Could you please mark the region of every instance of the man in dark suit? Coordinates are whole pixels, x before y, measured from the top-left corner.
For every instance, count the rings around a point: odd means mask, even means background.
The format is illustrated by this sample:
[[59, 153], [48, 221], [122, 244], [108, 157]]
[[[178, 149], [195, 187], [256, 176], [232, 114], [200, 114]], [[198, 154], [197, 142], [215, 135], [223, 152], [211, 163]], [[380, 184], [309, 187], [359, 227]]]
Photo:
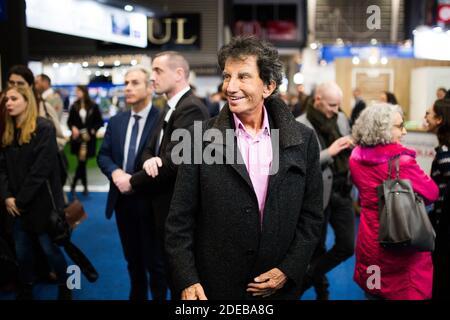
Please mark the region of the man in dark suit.
[[350, 126], [352, 127], [356, 121], [362, 111], [366, 108], [366, 104], [364, 100], [362, 98], [361, 92], [359, 88], [355, 88], [353, 91], [353, 95], [355, 100], [355, 104], [352, 110], [351, 116], [350, 119]]
[[139, 192], [129, 193], [126, 189], [131, 175], [142, 167], [140, 160], [142, 153], [149, 138], [155, 130], [160, 111], [152, 106], [152, 96], [153, 90], [150, 78], [150, 71], [139, 65], [128, 70], [125, 76], [125, 97], [127, 104], [132, 106], [131, 111], [120, 113], [110, 119], [97, 160], [100, 168], [110, 181], [110, 189], [107, 202], [106, 215], [109, 220], [115, 210], [117, 224], [125, 258], [128, 264], [128, 268], [131, 284], [130, 299], [144, 300], [148, 298], [147, 271], [150, 275], [150, 286], [153, 299], [158, 300], [165, 300], [167, 288], [162, 260], [162, 254], [155, 235], [153, 220], [153, 213], [144, 193]]
[[[207, 141], [201, 141], [203, 158], [201, 163], [184, 163], [180, 165], [170, 210], [166, 223], [166, 250], [175, 291], [181, 292], [181, 299], [249, 299], [269, 297], [275, 299], [297, 299], [301, 290], [302, 280], [319, 237], [323, 221], [322, 204], [322, 181], [317, 140], [312, 130], [296, 122], [285, 102], [273, 95], [282, 81], [282, 66], [277, 51], [273, 46], [254, 37], [235, 38], [219, 51], [219, 64], [223, 72], [223, 89], [228, 101], [217, 117], [202, 124], [202, 136]], [[217, 161], [213, 164], [205, 156], [213, 153]]]
[[164, 235], [164, 225], [169, 209], [177, 172], [177, 167], [171, 159], [171, 152], [176, 143], [171, 141], [172, 133], [178, 129], [186, 129], [193, 125], [194, 121], [202, 121], [209, 118], [207, 107], [195, 96], [189, 86], [188, 80], [189, 76], [189, 65], [183, 56], [176, 52], [168, 51], [157, 54], [152, 63], [152, 79], [156, 93], [166, 95], [168, 100], [156, 126], [155, 134], [151, 138], [142, 155], [143, 169], [134, 173], [129, 182], [128, 190], [145, 192], [150, 202], [154, 213], [157, 236], [163, 243]]

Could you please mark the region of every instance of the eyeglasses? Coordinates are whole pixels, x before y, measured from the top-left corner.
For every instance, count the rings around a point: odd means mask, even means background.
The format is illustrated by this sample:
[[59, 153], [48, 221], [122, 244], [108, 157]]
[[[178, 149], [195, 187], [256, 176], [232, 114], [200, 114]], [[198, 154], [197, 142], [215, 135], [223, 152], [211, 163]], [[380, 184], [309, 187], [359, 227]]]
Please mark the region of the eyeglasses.
[[18, 81], [8, 80], [8, 82], [9, 86], [13, 86], [13, 87], [17, 86], [18, 87], [22, 87], [26, 85], [26, 82], [22, 81]]

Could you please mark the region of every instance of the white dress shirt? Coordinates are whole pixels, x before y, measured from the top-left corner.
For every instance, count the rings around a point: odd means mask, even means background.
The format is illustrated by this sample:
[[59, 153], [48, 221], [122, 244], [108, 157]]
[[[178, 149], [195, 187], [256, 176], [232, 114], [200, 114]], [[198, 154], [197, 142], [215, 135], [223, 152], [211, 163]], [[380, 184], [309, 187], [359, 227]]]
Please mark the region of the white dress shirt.
[[[191, 89], [189, 85], [176, 94], [166, 102], [169, 107], [169, 109], [164, 119], [165, 122], [168, 122], [172, 114], [175, 110], [176, 106], [183, 95], [189, 91]], [[161, 131], [159, 135], [159, 143], [158, 145], [160, 146], [163, 137], [164, 131], [162, 128]]]
[[144, 127], [145, 126], [148, 115], [152, 107], [152, 103], [150, 100], [150, 102], [144, 109], [137, 113], [132, 110], [130, 118], [128, 124], [126, 135], [124, 149], [123, 167], [124, 171], [126, 167], [126, 163], [128, 156], [128, 151], [131, 137], [132, 129], [134, 125], [136, 120], [135, 121], [134, 115], [138, 115], [142, 118], [139, 119], [139, 127], [137, 139], [136, 143], [136, 147], [135, 151], [137, 152], [139, 148], [140, 142]]

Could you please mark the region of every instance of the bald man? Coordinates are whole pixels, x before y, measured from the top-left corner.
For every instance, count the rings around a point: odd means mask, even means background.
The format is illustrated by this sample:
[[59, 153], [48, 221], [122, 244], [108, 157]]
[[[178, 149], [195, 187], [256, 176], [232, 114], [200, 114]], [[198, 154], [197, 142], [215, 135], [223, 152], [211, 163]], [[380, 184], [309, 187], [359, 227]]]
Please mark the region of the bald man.
[[[320, 158], [324, 185], [323, 192], [323, 205], [325, 216], [325, 222], [322, 233], [322, 238], [317, 248], [304, 281], [303, 292], [313, 285], [316, 291], [318, 300], [328, 300], [328, 283], [325, 274], [353, 255], [354, 249], [354, 216], [350, 194], [352, 185], [350, 181], [348, 161], [352, 144], [349, 124], [345, 115], [339, 110], [342, 100], [342, 89], [334, 82], [328, 82], [318, 85], [314, 98], [308, 106], [306, 113], [296, 119], [311, 128], [315, 131], [321, 149]], [[331, 250], [326, 251], [325, 243], [328, 221], [333, 228], [335, 235], [335, 244]]]
[[174, 51], [168, 51], [157, 54], [153, 60], [151, 80], [154, 85], [155, 92], [159, 94], [165, 94], [168, 100], [166, 105], [160, 117], [154, 134], [149, 141], [141, 159], [143, 164], [142, 170], [133, 174], [130, 180], [130, 191], [143, 190], [147, 195], [155, 214], [155, 224], [158, 236], [163, 246], [164, 232], [164, 224], [168, 214], [178, 167], [172, 162], [171, 153], [177, 142], [172, 142], [171, 137], [174, 130], [179, 129], [187, 129], [197, 121], [207, 120], [209, 116], [207, 108], [199, 98], [194, 95], [189, 85], [189, 64], [182, 55]]

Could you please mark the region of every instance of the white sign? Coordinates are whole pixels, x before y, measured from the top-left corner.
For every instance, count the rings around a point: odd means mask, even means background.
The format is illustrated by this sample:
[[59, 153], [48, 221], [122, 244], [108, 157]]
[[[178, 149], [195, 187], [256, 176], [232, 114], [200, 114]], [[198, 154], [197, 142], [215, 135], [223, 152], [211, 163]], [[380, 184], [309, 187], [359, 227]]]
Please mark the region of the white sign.
[[26, 6], [27, 26], [31, 28], [35, 28], [49, 31], [105, 41], [139, 47], [143, 48], [147, 47], [147, 19], [145, 15], [140, 13], [129, 13], [122, 10], [100, 4], [93, 1], [77, 0], [26, 0]]
[[450, 31], [444, 31], [440, 28], [436, 28], [432, 29], [427, 27], [419, 27], [414, 32], [414, 54], [415, 58], [423, 59], [442, 60], [450, 61]]

